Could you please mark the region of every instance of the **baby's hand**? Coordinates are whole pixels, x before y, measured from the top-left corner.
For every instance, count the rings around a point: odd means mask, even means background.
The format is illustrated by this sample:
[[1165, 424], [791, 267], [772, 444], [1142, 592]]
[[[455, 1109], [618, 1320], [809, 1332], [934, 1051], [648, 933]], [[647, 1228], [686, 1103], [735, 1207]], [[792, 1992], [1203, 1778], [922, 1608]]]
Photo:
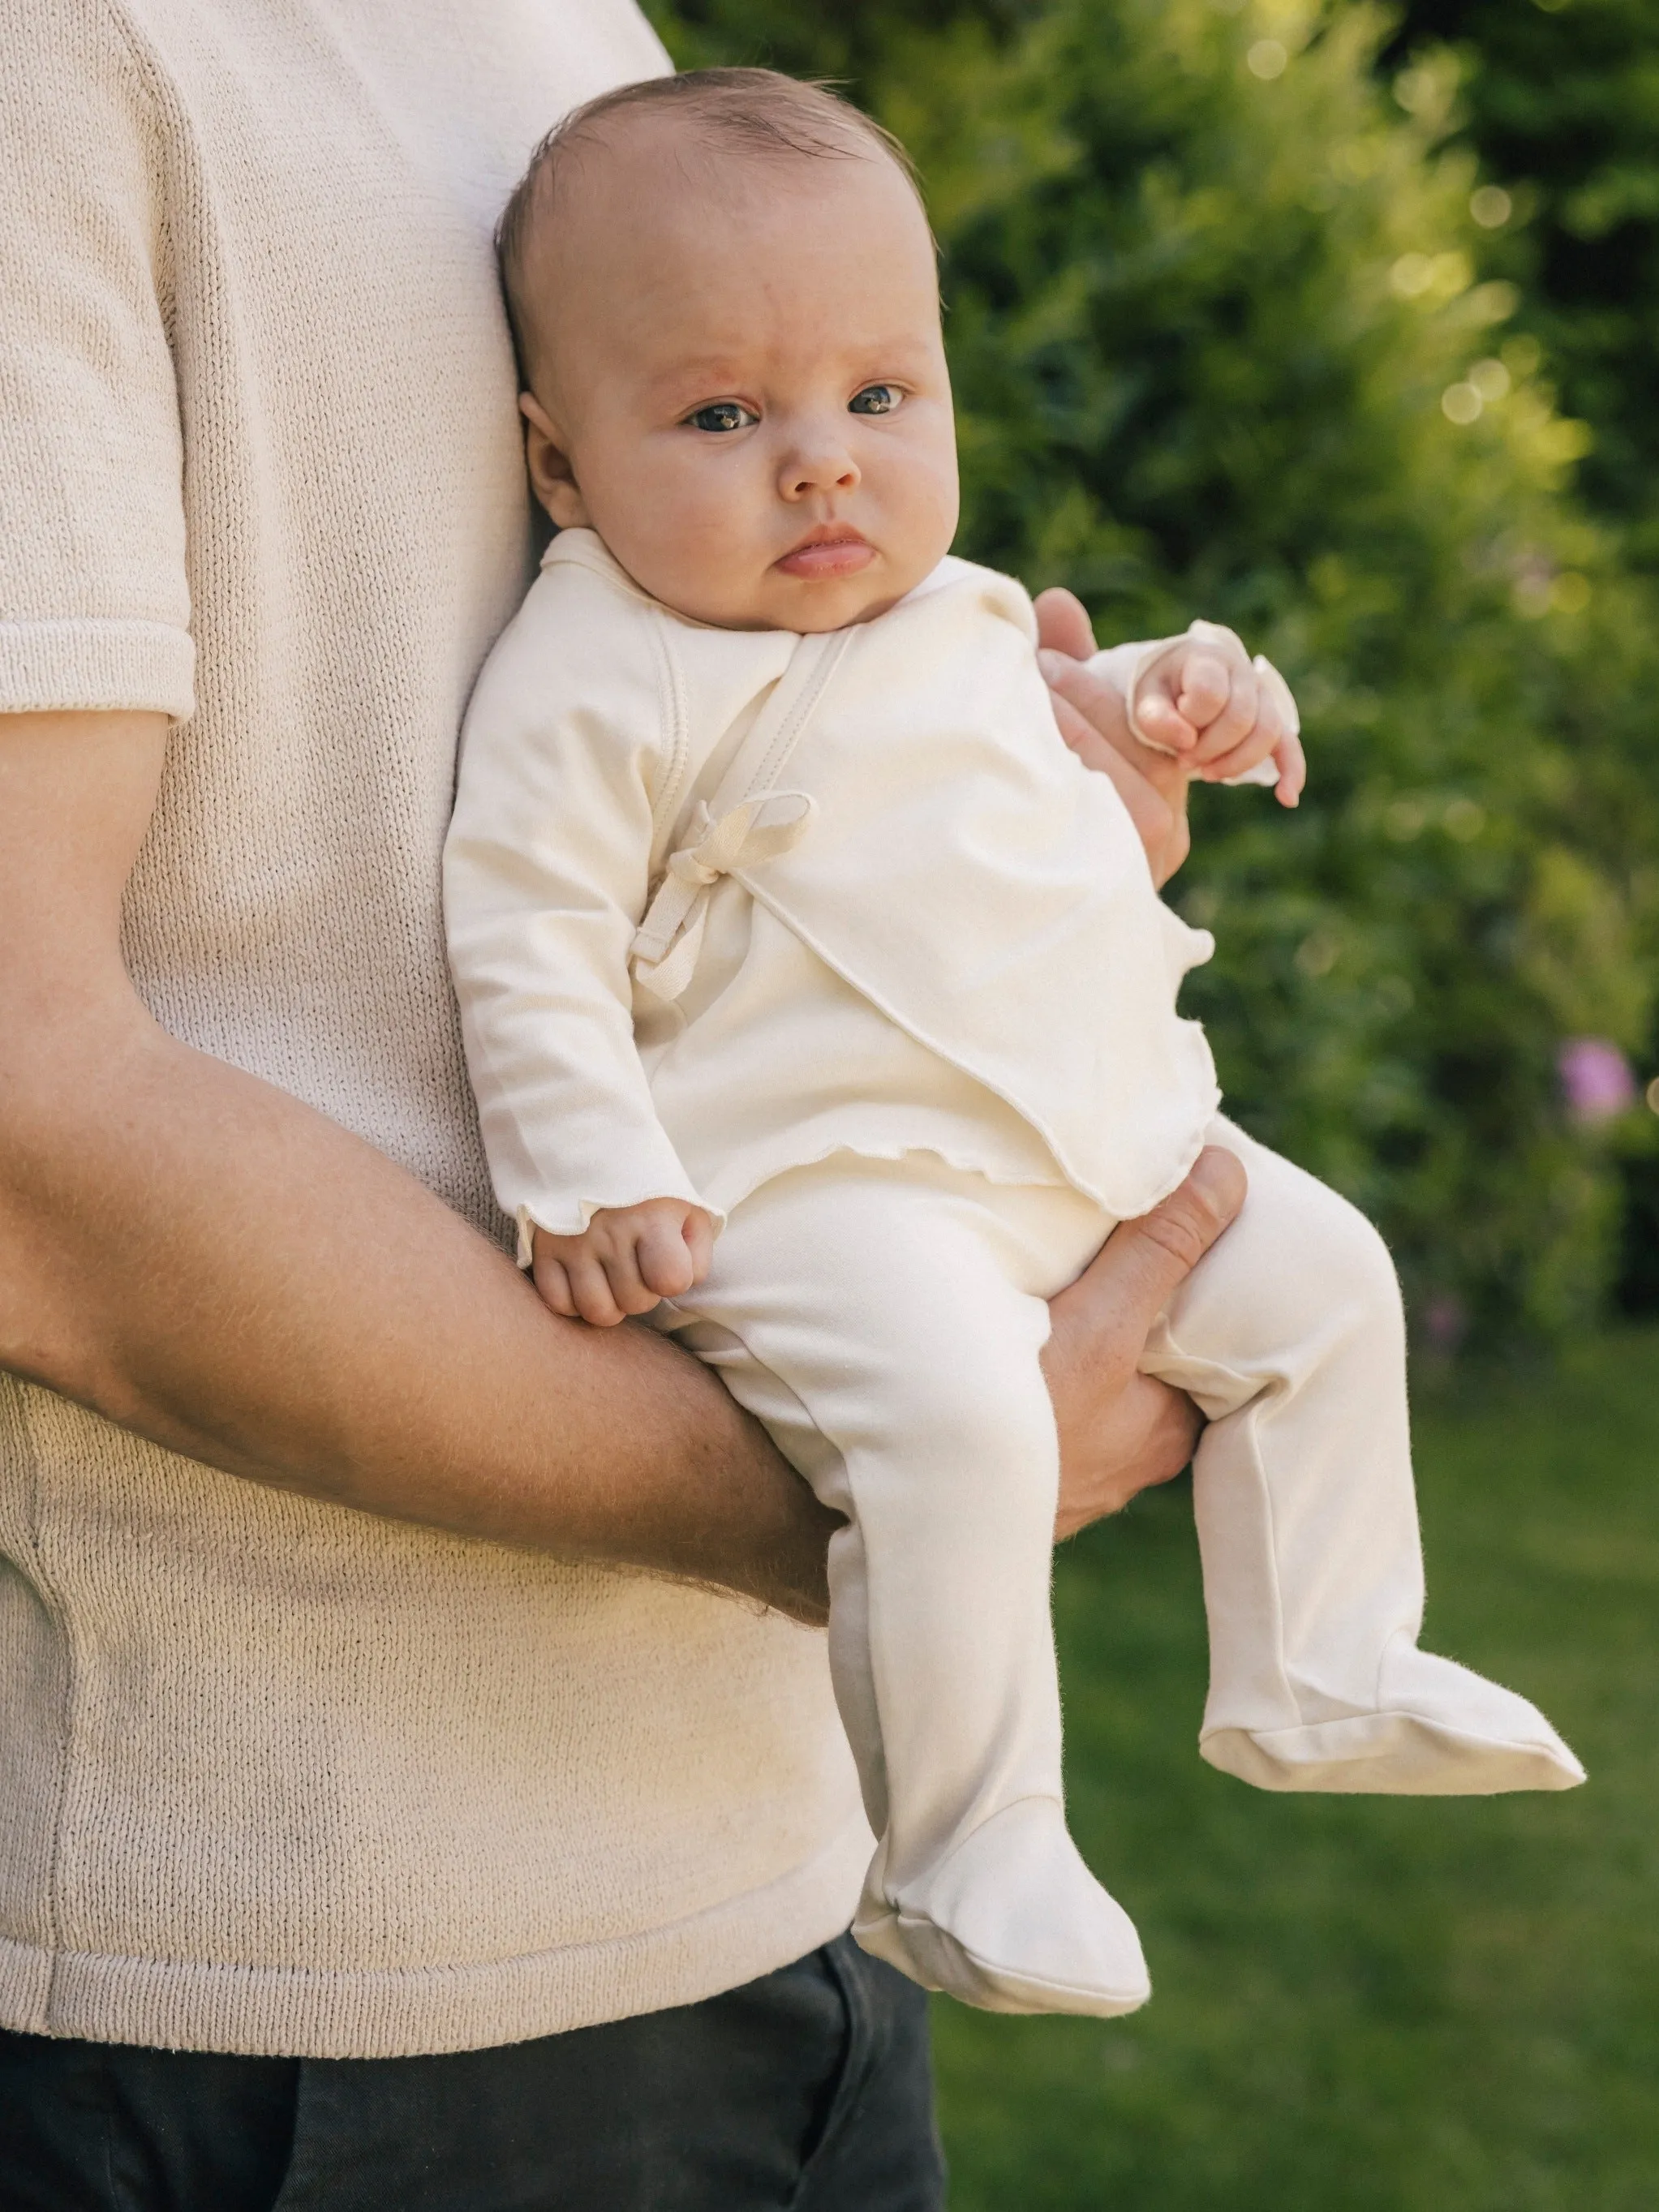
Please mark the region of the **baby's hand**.
[[1295, 807], [1305, 782], [1306, 769], [1291, 695], [1276, 673], [1252, 662], [1232, 634], [1206, 624], [1165, 653], [1143, 680], [1135, 703], [1135, 718], [1148, 742], [1175, 755], [1194, 776], [1207, 782], [1229, 782], [1271, 758], [1277, 769], [1276, 795], [1282, 805]]
[[710, 1265], [714, 1239], [712, 1218], [702, 1208], [678, 1199], [661, 1198], [596, 1212], [584, 1234], [556, 1236], [537, 1227], [532, 1237], [532, 1277], [538, 1293], [554, 1312], [605, 1328], [651, 1310], [661, 1297], [682, 1294], [704, 1279]]

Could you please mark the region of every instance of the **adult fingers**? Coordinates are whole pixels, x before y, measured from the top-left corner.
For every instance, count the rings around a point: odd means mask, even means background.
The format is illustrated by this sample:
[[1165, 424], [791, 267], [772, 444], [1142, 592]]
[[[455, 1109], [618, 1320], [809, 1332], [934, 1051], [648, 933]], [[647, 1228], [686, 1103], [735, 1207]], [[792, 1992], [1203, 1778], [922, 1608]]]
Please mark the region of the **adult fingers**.
[[1085, 661], [1095, 652], [1095, 640], [1091, 619], [1082, 604], [1071, 591], [1058, 586], [1048, 588], [1036, 597], [1034, 606], [1037, 620], [1040, 645], [1079, 661]]
[[1051, 690], [1050, 702], [1059, 729], [1066, 744], [1091, 769], [1106, 772], [1106, 754], [1114, 753], [1127, 757], [1103, 732], [1059, 690]]
[[1186, 763], [1142, 744], [1129, 730], [1123, 702], [1115, 688], [1060, 654], [1045, 651], [1041, 657], [1057, 723], [1065, 741], [1087, 768], [1111, 778], [1145, 848], [1155, 884], [1161, 886], [1182, 864], [1191, 846], [1186, 812]]
[[1244, 1170], [1231, 1152], [1207, 1147], [1182, 1188], [1141, 1220], [1122, 1223], [1079, 1279], [1050, 1303], [1053, 1323], [1042, 1360], [1060, 1436], [1061, 1476], [1055, 1528], [1061, 1536], [1120, 1508], [1141, 1489], [1171, 1477], [1187, 1462], [1201, 1422], [1184, 1395], [1138, 1372], [1152, 1328], [1182, 1279], [1235, 1217], [1244, 1195]]
[[1175, 1479], [1190, 1462], [1204, 1420], [1186, 1395], [1152, 1376], [1131, 1371], [1088, 1422], [1085, 1449], [1062, 1449], [1061, 1479], [1056, 1505], [1054, 1539], [1060, 1542], [1097, 1520], [1119, 1511], [1145, 1489]]
[[1056, 717], [1067, 744], [1090, 769], [1109, 777], [1115, 787], [1146, 851], [1155, 881], [1161, 884], [1185, 856], [1185, 813], [1161, 793], [1146, 775], [1089, 724], [1064, 699], [1055, 699]]
[[1121, 1224], [1083, 1275], [1054, 1303], [1057, 1320], [1097, 1321], [1133, 1340], [1137, 1360], [1152, 1324], [1176, 1289], [1237, 1216], [1247, 1194], [1247, 1174], [1236, 1155], [1221, 1146], [1206, 1146], [1182, 1184], [1148, 1214]]
[[1223, 1146], [1206, 1146], [1182, 1184], [1148, 1214], [1122, 1224], [1094, 1265], [1102, 1266], [1117, 1246], [1114, 1273], [1121, 1301], [1130, 1310], [1146, 1314], [1149, 1328], [1178, 1285], [1237, 1216], [1247, 1194], [1248, 1177], [1238, 1156]]
[[[1127, 754], [1137, 745], [1129, 726], [1125, 702], [1116, 686], [1077, 659], [1054, 649], [1042, 648], [1038, 654], [1039, 666], [1049, 686], [1057, 719], [1062, 719], [1062, 734], [1079, 725], [1100, 742], [1111, 744]], [[1081, 750], [1072, 736], [1066, 735], [1074, 750]]]

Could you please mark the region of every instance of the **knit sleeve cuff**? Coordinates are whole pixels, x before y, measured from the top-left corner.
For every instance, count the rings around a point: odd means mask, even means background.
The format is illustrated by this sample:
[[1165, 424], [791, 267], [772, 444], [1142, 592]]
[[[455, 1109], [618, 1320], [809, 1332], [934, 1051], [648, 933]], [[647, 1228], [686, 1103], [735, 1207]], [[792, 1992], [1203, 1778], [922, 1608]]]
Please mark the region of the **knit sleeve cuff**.
[[64, 619], [0, 623], [0, 712], [155, 711], [182, 720], [193, 711], [194, 643], [187, 630], [167, 623], [144, 621]]

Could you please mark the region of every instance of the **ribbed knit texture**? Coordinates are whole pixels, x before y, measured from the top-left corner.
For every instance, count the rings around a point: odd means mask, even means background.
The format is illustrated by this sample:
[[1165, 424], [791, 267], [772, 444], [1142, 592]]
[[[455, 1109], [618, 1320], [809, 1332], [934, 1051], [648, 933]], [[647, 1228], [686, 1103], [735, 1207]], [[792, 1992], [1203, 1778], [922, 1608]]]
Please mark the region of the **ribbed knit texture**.
[[[438, 873], [459, 719], [476, 669], [526, 581], [527, 528], [509, 355], [489, 244], [489, 224], [533, 141], [571, 102], [664, 65], [659, 47], [622, 0], [36, 0], [12, 22], [0, 98], [0, 200], [11, 243], [0, 273], [0, 710], [151, 707], [177, 716], [160, 805], [128, 896], [128, 955], [141, 991], [173, 1033], [288, 1089], [386, 1150], [476, 1223], [498, 1231], [463, 1077], [440, 927]], [[869, 1845], [817, 1638], [715, 1597], [477, 1546], [264, 1491], [164, 1453], [33, 1387], [0, 1382], [0, 2024], [38, 2032], [242, 2051], [381, 2056], [486, 2045], [693, 1999], [783, 1963], [847, 1924]]]

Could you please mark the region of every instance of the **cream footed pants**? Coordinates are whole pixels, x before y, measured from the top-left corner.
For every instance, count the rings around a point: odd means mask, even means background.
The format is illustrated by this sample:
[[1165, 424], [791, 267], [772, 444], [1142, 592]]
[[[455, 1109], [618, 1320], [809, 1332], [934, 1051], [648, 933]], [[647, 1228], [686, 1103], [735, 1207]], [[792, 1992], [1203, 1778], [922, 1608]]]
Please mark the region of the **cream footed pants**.
[[[1070, 1188], [1000, 1186], [920, 1154], [890, 1164], [845, 1155], [776, 1177], [732, 1211], [706, 1281], [659, 1318], [722, 1376], [846, 1524], [830, 1545], [830, 1668], [878, 1845], [854, 1931], [862, 1944], [924, 1983], [993, 2009], [1121, 2013], [1144, 2002], [1151, 1986], [1132, 1923], [1084, 1867], [1063, 1824], [1060, 1709], [1048, 1599], [1059, 1451], [1041, 1367], [1050, 1295], [1079, 1273], [1113, 1224]], [[1155, 1331], [1144, 1365], [1191, 1393], [1209, 1419], [1194, 1470], [1212, 1668], [1200, 1747], [1210, 1762], [1266, 1788], [1458, 1794], [1571, 1786], [1583, 1771], [1547, 1721], [1520, 1697], [1416, 1648], [1424, 1588], [1407, 1436], [1403, 1323], [1394, 1271], [1380, 1237], [1346, 1201], [1224, 1121], [1210, 1135], [1241, 1155], [1250, 1179], [1244, 1211], [1176, 1296]]]

